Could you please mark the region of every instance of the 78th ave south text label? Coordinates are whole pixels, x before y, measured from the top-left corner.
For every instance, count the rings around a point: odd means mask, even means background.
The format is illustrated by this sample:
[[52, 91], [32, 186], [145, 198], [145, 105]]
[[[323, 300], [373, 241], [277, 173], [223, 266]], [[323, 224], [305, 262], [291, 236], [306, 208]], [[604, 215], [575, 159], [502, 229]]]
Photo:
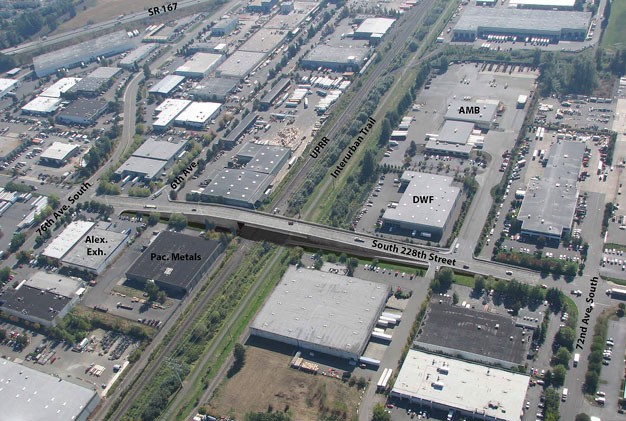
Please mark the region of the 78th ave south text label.
[[177, 6], [176, 2], [172, 3], [165, 5], [148, 8], [149, 16], [157, 15], [157, 14], [169, 12], [176, 10]]

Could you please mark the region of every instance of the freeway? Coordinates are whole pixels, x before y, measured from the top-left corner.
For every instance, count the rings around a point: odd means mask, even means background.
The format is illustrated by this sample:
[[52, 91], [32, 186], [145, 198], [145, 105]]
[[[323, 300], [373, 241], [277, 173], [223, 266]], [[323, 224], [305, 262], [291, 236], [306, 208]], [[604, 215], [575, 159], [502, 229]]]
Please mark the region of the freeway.
[[[32, 41], [2, 50], [1, 53], [8, 55], [24, 54], [39, 51], [45, 48], [52, 47], [60, 43], [66, 42], [87, 35], [95, 35], [100, 33], [117, 27], [121, 28], [127, 25], [138, 22], [149, 17], [147, 11], [143, 10], [120, 18], [85, 26], [81, 28], [72, 30], [59, 34], [50, 36], [44, 40], [44, 39]], [[178, 2], [177, 9], [179, 15], [184, 9], [204, 3], [214, 2], [214, 0], [183, 0]], [[178, 19], [183, 16], [177, 16]]]

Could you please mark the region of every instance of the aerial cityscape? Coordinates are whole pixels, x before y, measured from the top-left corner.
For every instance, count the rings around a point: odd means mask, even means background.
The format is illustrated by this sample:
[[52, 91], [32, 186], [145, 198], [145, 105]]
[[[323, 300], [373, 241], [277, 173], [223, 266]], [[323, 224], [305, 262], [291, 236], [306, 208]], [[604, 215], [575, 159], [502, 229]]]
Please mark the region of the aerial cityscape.
[[626, 49], [626, 0], [184, 0], [167, 3], [115, 0], [6, 0], [0, 8], [0, 421], [74, 420], [209, 421], [474, 421], [626, 421], [626, 211]]

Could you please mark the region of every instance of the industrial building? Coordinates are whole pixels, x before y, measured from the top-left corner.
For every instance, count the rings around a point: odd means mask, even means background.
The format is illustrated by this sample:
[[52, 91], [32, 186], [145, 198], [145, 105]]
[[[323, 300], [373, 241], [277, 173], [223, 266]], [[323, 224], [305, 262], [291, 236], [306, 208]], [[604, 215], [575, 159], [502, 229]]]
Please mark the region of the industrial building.
[[381, 37], [388, 31], [395, 21], [395, 19], [389, 18], [368, 18], [364, 20], [354, 32], [354, 39], [370, 40], [372, 36]]
[[218, 76], [237, 79], [239, 80], [243, 79], [266, 58], [267, 54], [260, 52], [250, 52], [237, 50], [226, 59], [216, 70], [217, 77]]
[[540, 237], [544, 237], [549, 241], [559, 242], [562, 237], [570, 232], [579, 194], [578, 178], [585, 150], [585, 143], [568, 141], [554, 144], [550, 149], [543, 177], [532, 179], [527, 187], [518, 217], [522, 224], [521, 235], [530, 240], [535, 240]]
[[79, 66], [82, 63], [88, 63], [101, 56], [108, 57], [132, 49], [136, 46], [136, 42], [127, 35], [126, 31], [118, 31], [101, 37], [57, 50], [35, 57], [33, 60], [36, 76], [40, 77], [44, 77], [53, 73], [62, 68], [70, 68]]
[[100, 275], [104, 270], [124, 248], [130, 233], [128, 229], [122, 233], [109, 230], [111, 224], [100, 222], [78, 241], [61, 260], [61, 263], [66, 266]]
[[106, 112], [108, 108], [108, 104], [106, 101], [98, 99], [77, 99], [57, 115], [56, 120], [59, 124], [71, 125], [75, 124], [79, 125], [88, 126], [95, 124], [98, 118]]
[[182, 140], [174, 142], [159, 139], [155, 137], [150, 137], [117, 169], [115, 173], [118, 178], [122, 178], [129, 177], [133, 178], [138, 177], [143, 180], [150, 180], [155, 178], [160, 175], [166, 166], [170, 165], [186, 146], [188, 140]]
[[261, 145], [248, 142], [239, 150], [235, 156], [237, 160], [237, 164], [245, 166], [246, 170], [254, 171], [267, 174], [276, 174], [284, 165], [289, 159], [291, 155], [291, 149], [285, 147]]
[[200, 197], [203, 202], [216, 203], [254, 209], [258, 208], [265, 197], [268, 189], [273, 179], [273, 175], [252, 171], [226, 168], [217, 173], [211, 182], [201, 193]]
[[490, 8], [468, 7], [463, 13], [453, 29], [453, 41], [473, 41], [478, 38], [485, 38], [489, 35], [502, 35], [519, 37], [518, 41], [523, 41], [527, 37], [537, 37], [546, 38], [555, 43], [563, 40], [572, 41], [584, 41], [590, 24], [592, 14], [588, 12], [560, 11], [504, 8]]
[[211, 29], [211, 36], [219, 37], [227, 35], [236, 29], [238, 24], [238, 19], [234, 17], [228, 18], [219, 20]]
[[43, 91], [39, 96], [45, 97], [56, 98], [60, 98], [64, 93], [68, 91], [79, 82], [82, 78], [70, 77], [64, 77], [55, 82], [55, 83]]
[[94, 96], [103, 92], [111, 86], [113, 78], [122, 70], [116, 67], [98, 67], [71, 87], [68, 91], [69, 94]]
[[509, 7], [525, 8], [534, 9], [557, 10], [574, 10], [575, 0], [509, 0]]
[[468, 158], [474, 147], [483, 148], [484, 139], [480, 131], [474, 128], [474, 123], [451, 120], [446, 120], [436, 138], [430, 138], [426, 144], [425, 151], [430, 154], [437, 155], [449, 155], [464, 158]]
[[195, 42], [188, 47], [188, 51], [193, 54], [199, 52], [213, 53], [220, 54], [225, 54], [227, 51], [227, 44], [220, 42]]
[[525, 398], [530, 378], [524, 375], [454, 359], [415, 350], [409, 350], [391, 392], [392, 397], [399, 398], [432, 410], [457, 411], [461, 416], [488, 421], [519, 421], [523, 415]]
[[291, 82], [289, 78], [282, 78], [274, 85], [268, 93], [264, 95], [260, 102], [259, 106], [261, 111], [268, 110], [272, 104], [285, 89], [289, 86]]
[[370, 48], [366, 46], [337, 46], [319, 45], [304, 56], [301, 63], [301, 67], [305, 69], [316, 69], [320, 67], [331, 69], [338, 72], [351, 71], [358, 71], [364, 64], [368, 57], [370, 52]]
[[392, 233], [424, 238], [434, 241], [439, 241], [452, 221], [452, 216], [461, 195], [461, 188], [452, 185], [453, 177], [409, 171], [404, 171], [400, 179], [401, 183], [400, 189], [403, 193], [397, 205], [386, 209], [383, 215], [383, 231]]
[[158, 113], [158, 117], [153, 123], [153, 129], [156, 131], [164, 131], [168, 129], [175, 119], [191, 102], [190, 100], [176, 99], [172, 99], [168, 98], [155, 108], [155, 112]]
[[228, 96], [234, 91], [237, 86], [237, 80], [226, 78], [219, 78], [209, 77], [201, 81], [194, 87], [190, 90], [190, 95], [193, 99], [218, 102], [225, 102]]
[[100, 397], [92, 385], [84, 386], [71, 382], [65, 379], [38, 371], [28, 366], [19, 364], [6, 359], [0, 359], [0, 399], [3, 403], [2, 412], [2, 418], [8, 420], [86, 421], [91, 413], [97, 406], [100, 401]]
[[138, 69], [138, 63], [150, 55], [154, 51], [159, 47], [154, 44], [142, 44], [137, 48], [132, 51], [125, 57], [119, 61], [118, 66], [125, 69], [133, 71]]
[[444, 117], [445, 120], [459, 121], [472, 123], [478, 128], [482, 130], [489, 130], [495, 126], [495, 120], [497, 116], [498, 104], [490, 102], [472, 102], [455, 100], [450, 103]]
[[16, 153], [16, 149], [21, 145], [21, 139], [17, 133], [10, 132], [0, 136], [0, 159], [5, 160]]
[[250, 334], [288, 344], [299, 348], [349, 360], [357, 361], [362, 354], [390, 294], [390, 286], [352, 277], [314, 270], [300, 269], [290, 266], [273, 292], [250, 326]]
[[165, 97], [169, 96], [181, 85], [185, 78], [184, 76], [174, 75], [167, 75], [162, 79], [151, 87], [148, 91], [149, 94], [153, 94], [158, 95]]
[[219, 114], [221, 104], [212, 102], [192, 102], [188, 107], [175, 118], [174, 123], [175, 125], [184, 127], [195, 130], [203, 130], [206, 125]]
[[226, 148], [232, 149], [242, 136], [249, 128], [253, 126], [258, 118], [258, 114], [251, 112], [243, 118], [239, 124], [227, 135], [222, 139]]
[[173, 27], [167, 26], [163, 24], [156, 24], [148, 27], [148, 33], [142, 40], [142, 42], [147, 43], [167, 43], [173, 40], [173, 39], [176, 34]]
[[59, 107], [61, 103], [61, 98], [48, 97], [42, 96], [37, 96], [21, 108], [21, 112], [24, 114], [38, 116], [49, 116], [53, 114]]
[[247, 5], [247, 10], [251, 12], [262, 13], [269, 13], [275, 4], [276, 5], [278, 2], [278, 0], [253, 0]]
[[208, 75], [212, 71], [224, 60], [224, 56], [220, 54], [206, 53], [196, 53], [186, 62], [175, 70], [175, 74], [192, 78], [200, 79]]
[[153, 282], [160, 288], [173, 296], [180, 297], [191, 291], [204, 276], [222, 251], [224, 247], [220, 242], [168, 231], [163, 231], [154, 239], [150, 245], [137, 259], [126, 273], [128, 280], [144, 285], [148, 282]]
[[59, 142], [55, 142], [45, 150], [40, 156], [39, 164], [57, 167], [60, 167], [68, 163], [69, 159], [78, 154], [80, 149], [78, 145]]
[[447, 300], [440, 301], [440, 297], [434, 297], [429, 306], [419, 336], [414, 340], [414, 345], [422, 349], [459, 357], [485, 364], [494, 365], [511, 368], [523, 365], [532, 336], [532, 332], [529, 328], [525, 333], [523, 329], [516, 326], [516, 321], [511, 316], [477, 310], [458, 305], [453, 305]]
[[287, 31], [271, 29], [264, 27], [255, 32], [254, 36], [247, 39], [238, 49], [238, 51], [253, 52], [259, 52], [268, 54], [275, 50], [284, 42], [288, 35]]
[[0, 309], [10, 315], [34, 323], [38, 323], [43, 326], [48, 327], [56, 325], [71, 309], [78, 300], [84, 289], [81, 281], [77, 281], [73, 279], [56, 274], [48, 276], [44, 275], [35, 276], [31, 281], [25, 280], [19, 283], [17, 287], [6, 291], [0, 298]]
[[79, 242], [82, 237], [90, 231], [95, 224], [94, 222], [84, 221], [73, 221], [43, 250], [42, 255], [54, 260], [59, 261], [69, 252], [72, 247]]
[[10, 92], [13, 88], [17, 86], [18, 82], [17, 80], [5, 78], [0, 78], [0, 98], [4, 97], [6, 94]]

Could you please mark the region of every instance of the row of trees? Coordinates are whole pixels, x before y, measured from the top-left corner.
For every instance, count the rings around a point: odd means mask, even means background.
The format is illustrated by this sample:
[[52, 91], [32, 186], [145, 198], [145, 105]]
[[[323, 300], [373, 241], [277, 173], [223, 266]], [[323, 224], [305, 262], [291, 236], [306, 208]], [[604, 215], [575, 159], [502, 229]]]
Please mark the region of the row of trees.
[[603, 354], [605, 347], [605, 343], [608, 331], [608, 319], [605, 314], [601, 314], [597, 319], [591, 344], [591, 352], [588, 358], [588, 367], [585, 377], [584, 388], [585, 392], [592, 395], [596, 393], [598, 387], [601, 370], [602, 368]]

